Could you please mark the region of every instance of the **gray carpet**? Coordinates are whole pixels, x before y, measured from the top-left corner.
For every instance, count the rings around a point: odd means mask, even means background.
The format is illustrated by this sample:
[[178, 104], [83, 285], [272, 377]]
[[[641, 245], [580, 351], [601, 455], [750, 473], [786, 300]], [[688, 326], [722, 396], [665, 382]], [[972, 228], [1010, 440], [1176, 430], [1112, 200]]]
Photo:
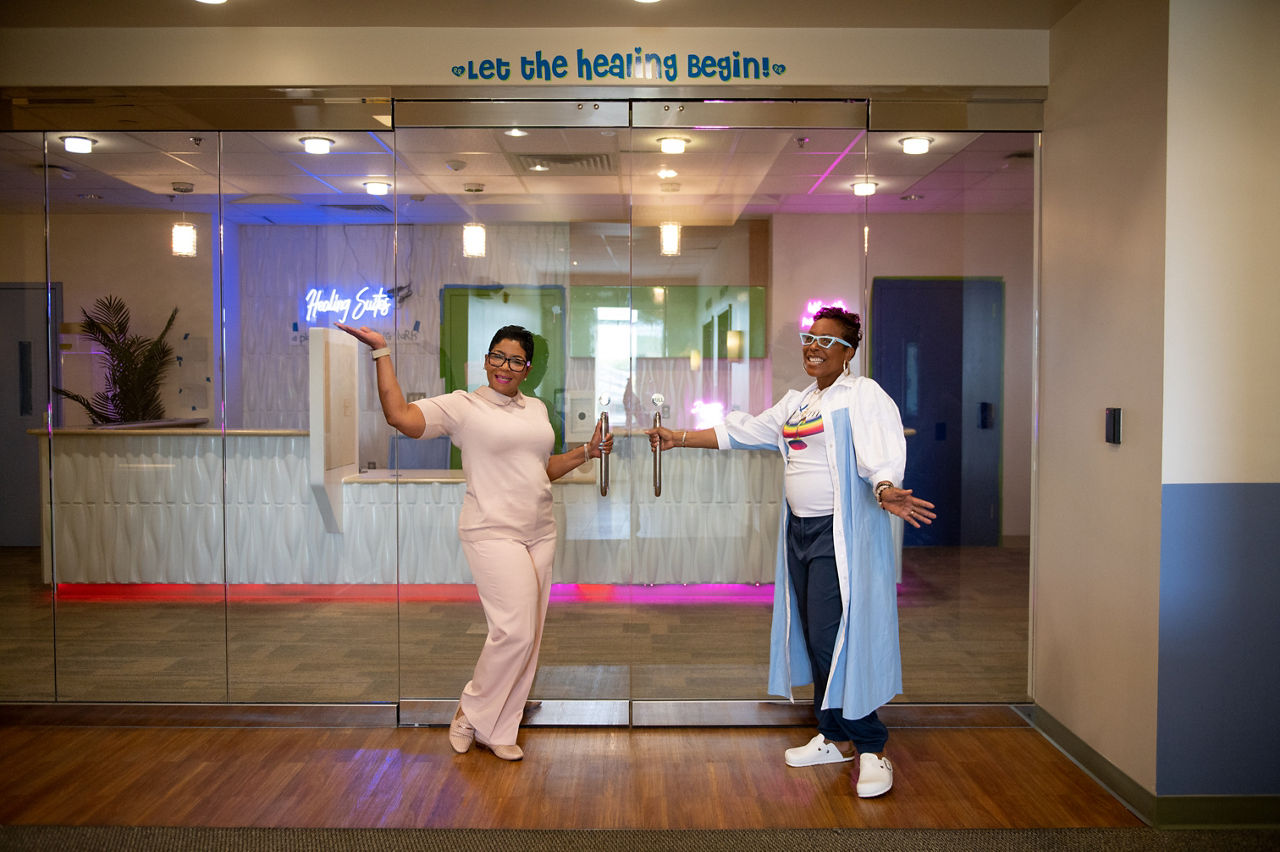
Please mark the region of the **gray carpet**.
[[646, 831], [642, 830], [520, 830], [220, 828], [0, 826], [0, 849], [27, 852], [260, 852], [508, 852], [616, 852], [620, 850], [720, 852], [846, 852], [850, 850], [876, 850], [880, 852], [997, 852], [1032, 850], [1039, 852], [1075, 852], [1080, 849], [1108, 852], [1146, 852], [1152, 850], [1182, 852], [1274, 852], [1280, 849], [1280, 831], [1246, 830], [1063, 829], [924, 830], [906, 829], [723, 830]]

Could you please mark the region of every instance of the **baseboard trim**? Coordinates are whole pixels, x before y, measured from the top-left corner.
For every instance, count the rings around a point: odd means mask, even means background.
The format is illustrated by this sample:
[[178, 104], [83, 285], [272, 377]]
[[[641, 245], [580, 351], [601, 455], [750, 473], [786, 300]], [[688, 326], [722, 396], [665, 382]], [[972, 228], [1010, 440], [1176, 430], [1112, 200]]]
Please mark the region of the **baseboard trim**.
[[[586, 699], [582, 700], [546, 700], [531, 702], [527, 705], [522, 725], [526, 727], [567, 726], [626, 726], [630, 724], [630, 709], [628, 700]], [[458, 704], [457, 698], [447, 699], [405, 699], [400, 702], [399, 724], [403, 726], [448, 726]]]
[[1046, 711], [1034, 704], [1022, 710], [1032, 725], [1122, 802], [1136, 815], [1152, 826], [1163, 829], [1222, 828], [1272, 828], [1280, 826], [1280, 796], [1160, 796], [1152, 793], [1125, 774]]

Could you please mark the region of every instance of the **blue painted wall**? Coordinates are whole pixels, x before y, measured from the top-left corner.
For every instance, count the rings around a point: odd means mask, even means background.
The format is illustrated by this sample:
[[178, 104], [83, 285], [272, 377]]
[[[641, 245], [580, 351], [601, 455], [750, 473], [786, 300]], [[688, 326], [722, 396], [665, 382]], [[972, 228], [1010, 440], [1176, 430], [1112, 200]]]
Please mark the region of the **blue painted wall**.
[[1280, 483], [1218, 484], [1168, 484], [1163, 487], [1160, 594], [1157, 795], [1280, 795]]

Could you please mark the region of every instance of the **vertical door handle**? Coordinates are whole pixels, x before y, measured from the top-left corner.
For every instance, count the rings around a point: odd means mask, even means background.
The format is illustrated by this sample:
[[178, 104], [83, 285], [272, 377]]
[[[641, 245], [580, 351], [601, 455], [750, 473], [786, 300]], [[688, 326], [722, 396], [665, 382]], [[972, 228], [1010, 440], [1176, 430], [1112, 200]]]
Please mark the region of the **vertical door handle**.
[[18, 341], [19, 406], [19, 417], [31, 416], [33, 412], [32, 363], [32, 341]]
[[[661, 496], [662, 478], [662, 467], [660, 442], [653, 444], [652, 450], [654, 458], [653, 463], [653, 471], [654, 491], [655, 497]], [[661, 412], [655, 412], [653, 416], [653, 428], [657, 429], [661, 427]]]
[[[601, 463], [600, 486], [600, 496], [607, 496], [609, 488], [609, 461], [610, 453], [602, 452], [600, 458]], [[607, 412], [601, 412], [599, 419], [599, 426], [602, 443], [609, 433], [609, 417]]]

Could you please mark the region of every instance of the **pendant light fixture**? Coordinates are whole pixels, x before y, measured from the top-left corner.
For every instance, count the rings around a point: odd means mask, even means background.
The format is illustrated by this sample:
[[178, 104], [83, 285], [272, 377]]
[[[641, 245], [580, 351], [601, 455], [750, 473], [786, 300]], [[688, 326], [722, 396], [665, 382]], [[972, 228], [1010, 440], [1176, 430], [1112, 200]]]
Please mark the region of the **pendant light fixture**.
[[668, 221], [660, 224], [660, 252], [662, 256], [677, 256], [681, 254], [681, 226], [679, 222]]
[[484, 224], [472, 222], [463, 226], [463, 256], [469, 258], [484, 258], [486, 254], [486, 233]]
[[171, 234], [171, 248], [173, 256], [182, 257], [196, 257], [198, 248], [197, 229], [195, 224], [186, 222], [184, 213], [183, 221], [173, 224]]

